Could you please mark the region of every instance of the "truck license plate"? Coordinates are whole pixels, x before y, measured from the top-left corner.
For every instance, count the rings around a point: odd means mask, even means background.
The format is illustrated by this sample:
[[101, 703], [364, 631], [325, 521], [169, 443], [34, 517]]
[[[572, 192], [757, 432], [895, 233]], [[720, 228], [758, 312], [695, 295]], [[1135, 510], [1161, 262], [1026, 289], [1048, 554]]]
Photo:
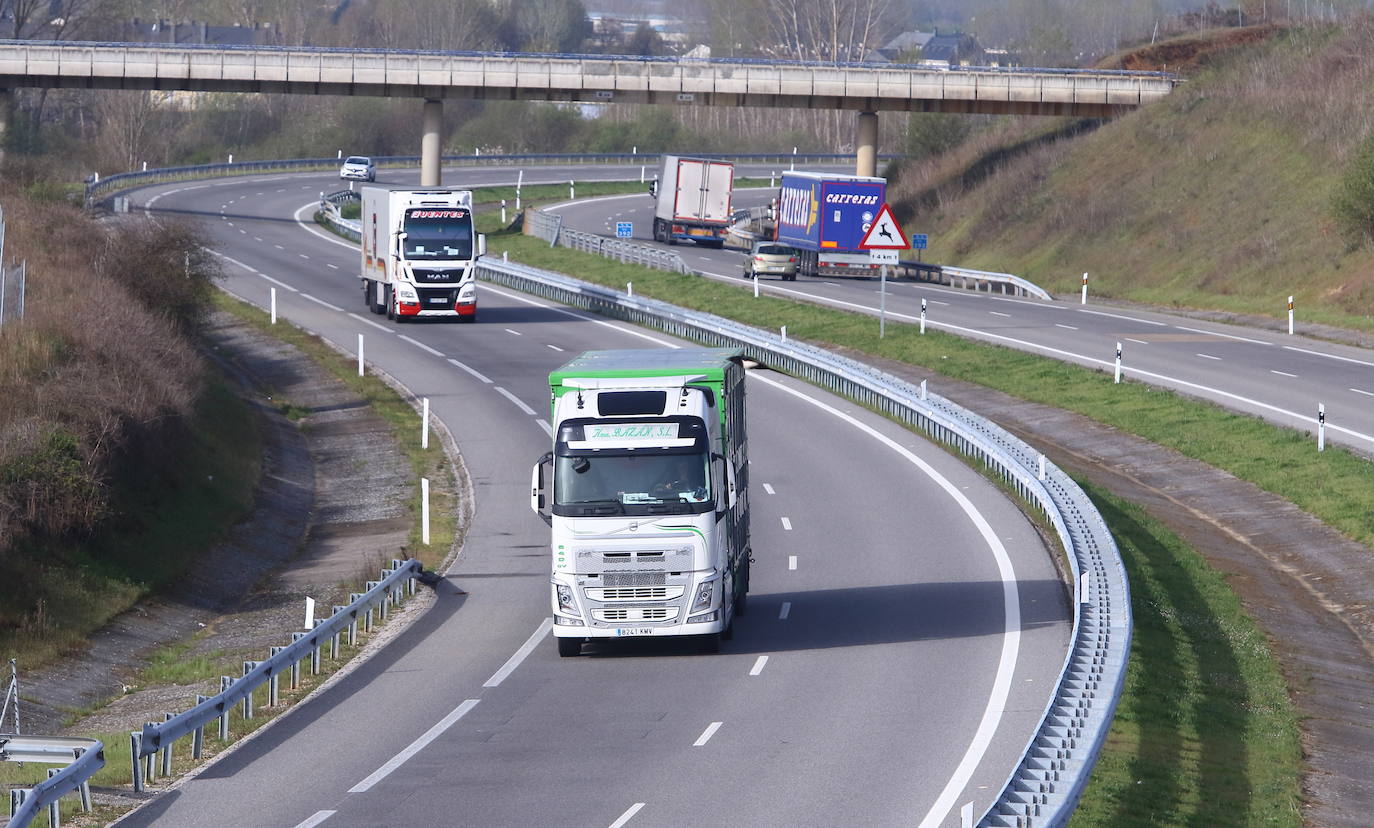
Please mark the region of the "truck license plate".
[[443, 297], [433, 297], [428, 300], [434, 304], [444, 304], [447, 300]]
[[652, 635], [653, 631], [652, 628], [617, 628], [616, 634], [619, 636], [639, 636]]

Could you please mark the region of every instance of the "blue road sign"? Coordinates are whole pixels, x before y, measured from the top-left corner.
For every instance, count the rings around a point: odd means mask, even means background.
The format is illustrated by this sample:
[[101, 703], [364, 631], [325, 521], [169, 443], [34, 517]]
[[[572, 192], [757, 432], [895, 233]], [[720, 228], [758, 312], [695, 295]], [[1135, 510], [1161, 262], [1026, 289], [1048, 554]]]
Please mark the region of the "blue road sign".
[[616, 223], [616, 234], [617, 238], [632, 238], [633, 229], [632, 222], [621, 221]]
[[913, 234], [911, 239], [912, 241], [912, 248], [920, 250], [927, 248], [928, 238], [928, 234]]

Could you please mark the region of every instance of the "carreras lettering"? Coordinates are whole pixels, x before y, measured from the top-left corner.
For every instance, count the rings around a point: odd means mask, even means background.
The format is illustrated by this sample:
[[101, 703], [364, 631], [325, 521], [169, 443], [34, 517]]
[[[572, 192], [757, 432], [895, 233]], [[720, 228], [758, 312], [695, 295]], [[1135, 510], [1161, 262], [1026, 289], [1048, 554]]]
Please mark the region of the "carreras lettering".
[[851, 204], [874, 205], [879, 204], [879, 197], [876, 195], [870, 195], [847, 193], [827, 193], [825, 201], [829, 204]]

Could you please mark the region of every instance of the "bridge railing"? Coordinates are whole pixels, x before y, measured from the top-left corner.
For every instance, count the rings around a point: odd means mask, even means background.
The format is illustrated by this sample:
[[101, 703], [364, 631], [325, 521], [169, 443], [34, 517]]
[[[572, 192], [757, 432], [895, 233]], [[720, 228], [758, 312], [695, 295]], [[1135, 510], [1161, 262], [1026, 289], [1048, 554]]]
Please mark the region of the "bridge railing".
[[1114, 539], [1090, 498], [1071, 477], [1027, 444], [995, 424], [939, 396], [865, 364], [740, 323], [522, 265], [483, 261], [478, 265], [479, 278], [716, 347], [736, 348], [750, 358], [855, 400], [910, 425], [986, 467], [1046, 516], [1067, 554], [1072, 576], [1074, 614], [1070, 645], [1053, 694], [1021, 758], [978, 822], [979, 826], [1063, 826], [1073, 812], [1105, 740], [1124, 683], [1132, 629], [1127, 576]]

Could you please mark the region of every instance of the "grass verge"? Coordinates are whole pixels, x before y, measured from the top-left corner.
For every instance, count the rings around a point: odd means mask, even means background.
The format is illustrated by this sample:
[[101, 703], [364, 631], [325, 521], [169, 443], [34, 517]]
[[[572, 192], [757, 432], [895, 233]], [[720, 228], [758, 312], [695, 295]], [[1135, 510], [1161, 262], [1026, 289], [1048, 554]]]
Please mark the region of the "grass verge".
[[1111, 528], [1127, 568], [1131, 586], [1134, 633], [1126, 683], [1109, 736], [1072, 823], [1073, 828], [1176, 825], [1302, 825], [1299, 803], [1302, 761], [1297, 718], [1281, 674], [1262, 635], [1220, 573], [1141, 508], [1080, 480]]
[[91, 633], [150, 594], [181, 576], [195, 563], [197, 550], [206, 550], [251, 509], [260, 470], [261, 438], [253, 415], [212, 365], [207, 371], [207, 381], [187, 429], [186, 443], [179, 466], [140, 476], [139, 484], [123, 487], [111, 494], [111, 510], [115, 515], [105, 529], [91, 538], [24, 545], [15, 550], [14, 561], [39, 562], [27, 567], [24, 582], [37, 609], [18, 628], [0, 628], [0, 654], [17, 660], [23, 670], [31, 670], [84, 646]]

